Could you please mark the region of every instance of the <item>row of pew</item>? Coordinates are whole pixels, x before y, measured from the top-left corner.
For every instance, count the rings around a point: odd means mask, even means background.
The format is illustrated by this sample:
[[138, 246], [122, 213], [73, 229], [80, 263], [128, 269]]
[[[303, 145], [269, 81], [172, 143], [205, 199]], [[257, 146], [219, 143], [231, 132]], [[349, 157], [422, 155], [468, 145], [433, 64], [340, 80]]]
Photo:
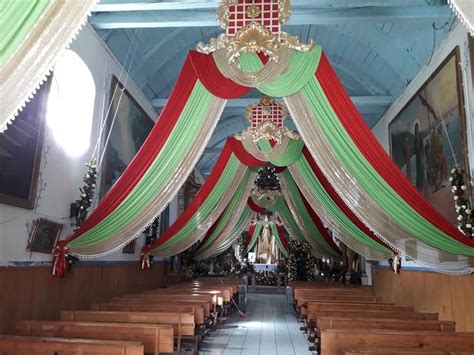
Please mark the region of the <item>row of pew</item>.
[[419, 355], [423, 354], [440, 355], [474, 355], [474, 333], [456, 332], [455, 322], [440, 320], [437, 313], [423, 312], [417, 311], [412, 307], [383, 302], [381, 298], [374, 296], [372, 286], [363, 286], [345, 285], [338, 283], [292, 282], [291, 286], [296, 310], [300, 321], [305, 324], [300, 329], [307, 334], [309, 341], [315, 344], [309, 348], [314, 352], [323, 355]]
[[187, 350], [197, 354], [199, 343], [210, 328], [214, 326], [219, 319], [229, 311], [232, 298], [236, 298], [240, 281], [234, 278], [202, 278], [199, 279], [137, 294], [128, 294], [113, 298], [109, 302], [93, 304], [89, 310], [61, 310], [58, 320], [49, 321], [29, 320], [18, 321], [16, 329], [17, 335], [0, 335], [0, 355], [21, 354], [60, 355], [80, 354], [133, 355], [139, 354], [182, 353]]

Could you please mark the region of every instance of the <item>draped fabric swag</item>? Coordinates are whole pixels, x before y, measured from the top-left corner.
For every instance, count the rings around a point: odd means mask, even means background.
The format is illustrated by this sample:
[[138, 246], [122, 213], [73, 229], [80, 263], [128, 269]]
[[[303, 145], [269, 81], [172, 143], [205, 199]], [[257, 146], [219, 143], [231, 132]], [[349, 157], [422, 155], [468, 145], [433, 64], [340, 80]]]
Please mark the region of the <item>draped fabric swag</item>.
[[60, 0], [36, 0], [34, 1], [3, 1], [1, 5], [3, 23], [0, 27], [0, 91], [2, 95], [0, 110], [0, 133], [6, 130], [17, 114], [32, 97], [51, 71], [59, 55], [70, 43], [86, 20], [97, 0], [68, 1]]
[[[268, 67], [257, 54], [244, 54], [239, 59], [240, 70], [229, 68], [216, 51], [212, 56], [191, 51], [168, 102], [146, 142], [125, 172], [67, 244], [71, 252], [82, 257], [95, 256], [115, 250], [141, 232], [168, 204], [193, 168], [215, 127], [226, 100], [243, 96], [254, 86], [266, 95], [283, 97], [303, 139], [288, 141], [280, 154], [274, 154], [271, 142], [264, 140], [255, 145], [229, 137], [211, 174], [191, 204], [167, 231], [152, 245], [143, 248], [143, 252], [163, 256], [175, 255], [201, 240], [196, 256], [200, 258], [217, 255], [231, 245], [248, 224], [253, 213], [268, 210], [276, 213], [291, 235], [299, 240], [309, 242], [317, 254], [338, 257], [341, 253], [325, 227], [331, 228], [336, 238], [370, 260], [386, 260], [392, 251], [443, 272], [467, 273], [474, 256], [474, 243], [455, 228], [416, 191], [379, 144], [352, 103], [320, 47], [316, 46], [309, 52], [290, 51], [283, 72], [279, 66]], [[283, 187], [283, 195], [270, 206], [259, 206], [249, 195], [253, 170], [267, 162], [282, 168], [279, 172]], [[248, 251], [257, 240], [259, 223], [250, 226], [251, 238]], [[278, 231], [278, 243], [286, 250], [283, 234]]]

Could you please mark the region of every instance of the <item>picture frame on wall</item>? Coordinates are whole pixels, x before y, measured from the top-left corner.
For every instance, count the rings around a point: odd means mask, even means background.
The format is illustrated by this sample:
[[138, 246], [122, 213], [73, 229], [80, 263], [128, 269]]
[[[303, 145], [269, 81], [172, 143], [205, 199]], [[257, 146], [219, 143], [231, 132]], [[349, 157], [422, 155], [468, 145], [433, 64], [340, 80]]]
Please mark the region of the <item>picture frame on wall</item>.
[[106, 125], [106, 138], [110, 134], [105, 153], [101, 177], [100, 190], [100, 197], [104, 196], [118, 179], [135, 156], [148, 136], [154, 125], [154, 121], [150, 117], [129, 92], [123, 86], [114, 75], [111, 81], [110, 99], [111, 103]]
[[36, 192], [39, 174], [45, 126], [47, 102], [52, 76], [50, 76], [48, 80], [42, 84], [34, 96], [18, 114], [16, 118], [0, 136], [0, 203], [11, 205], [27, 209], [33, 209], [35, 205]]
[[460, 65], [460, 50], [457, 46], [445, 59], [389, 124], [390, 153], [393, 160], [411, 182], [440, 213], [455, 225], [457, 215], [455, 211], [449, 178], [451, 169], [458, 167], [469, 173], [467, 149], [467, 133], [461, 70]]
[[122, 253], [125, 254], [135, 254], [136, 246], [136, 239], [133, 240], [127, 244], [122, 248]]
[[54, 249], [55, 248], [62, 230], [63, 228], [63, 224], [58, 223], [45, 219], [39, 219], [35, 224], [29, 238], [27, 248], [32, 252], [51, 254]]

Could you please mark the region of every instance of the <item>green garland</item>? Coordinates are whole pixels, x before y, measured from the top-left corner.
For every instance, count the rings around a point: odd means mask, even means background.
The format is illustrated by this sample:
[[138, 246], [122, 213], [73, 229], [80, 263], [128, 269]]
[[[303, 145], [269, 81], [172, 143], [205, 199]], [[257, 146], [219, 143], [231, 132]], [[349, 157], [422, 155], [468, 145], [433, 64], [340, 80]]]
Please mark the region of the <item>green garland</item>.
[[288, 238], [289, 244], [288, 278], [290, 282], [295, 280], [302, 281], [310, 281], [314, 280], [314, 267], [316, 260], [311, 254], [311, 246], [306, 242], [300, 242], [293, 238]]
[[458, 229], [468, 237], [473, 239], [473, 235], [474, 215], [472, 209], [472, 204], [470, 200], [469, 202], [467, 191], [468, 190], [466, 185], [464, 176], [465, 174], [464, 170], [455, 168], [451, 170], [451, 175], [450, 179], [453, 195], [454, 193], [455, 207], [456, 211], [458, 214], [457, 221], [458, 219]]

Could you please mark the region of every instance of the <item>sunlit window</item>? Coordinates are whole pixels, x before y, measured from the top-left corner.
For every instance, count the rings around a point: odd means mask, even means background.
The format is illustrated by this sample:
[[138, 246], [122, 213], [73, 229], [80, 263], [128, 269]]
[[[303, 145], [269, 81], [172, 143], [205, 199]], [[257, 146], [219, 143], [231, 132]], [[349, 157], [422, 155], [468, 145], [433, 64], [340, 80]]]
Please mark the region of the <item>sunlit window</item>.
[[47, 121], [48, 125], [52, 131], [55, 140], [64, 150], [69, 156], [78, 157], [85, 153], [89, 149], [94, 105], [96, 90], [93, 78], [87, 66], [79, 56], [73, 50], [67, 50], [57, 63], [54, 69], [50, 92], [48, 99], [47, 114]]

